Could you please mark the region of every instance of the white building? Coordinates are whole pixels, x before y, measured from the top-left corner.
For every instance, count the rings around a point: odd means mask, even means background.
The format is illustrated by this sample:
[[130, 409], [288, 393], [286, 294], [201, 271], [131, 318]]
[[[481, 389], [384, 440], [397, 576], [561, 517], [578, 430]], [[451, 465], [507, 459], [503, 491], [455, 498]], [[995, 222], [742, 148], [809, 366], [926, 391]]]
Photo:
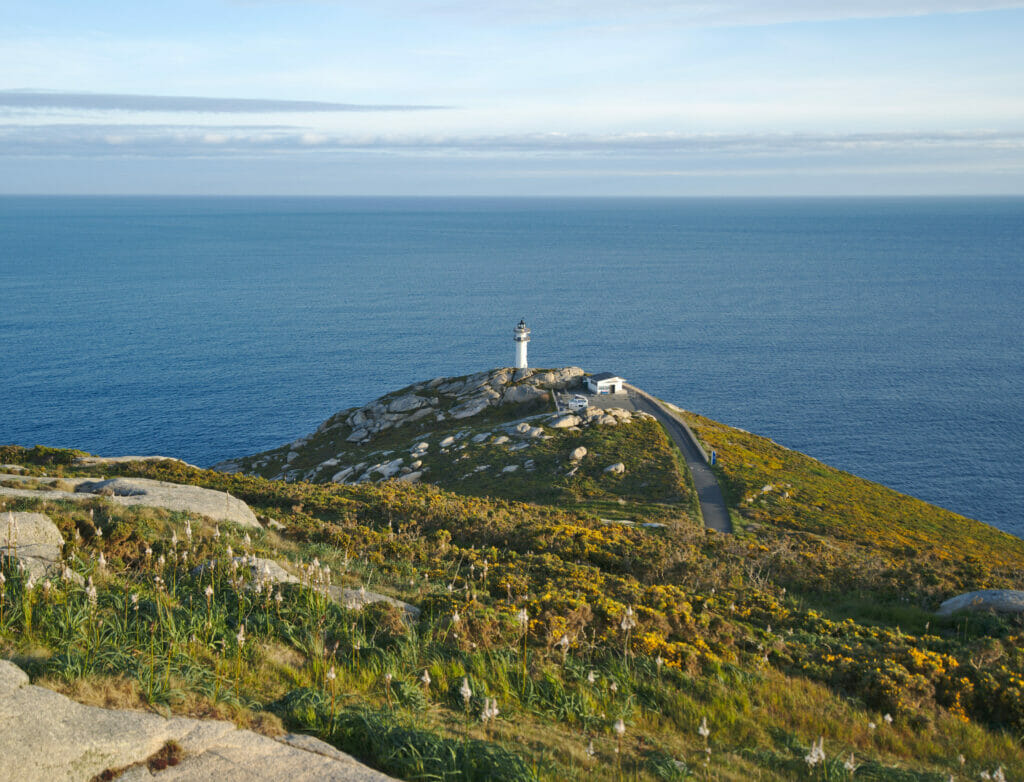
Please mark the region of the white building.
[[585, 378], [588, 386], [592, 394], [615, 394], [622, 393], [625, 380], [608, 372], [604, 372]]
[[515, 352], [515, 368], [520, 369], [527, 368], [527, 345], [530, 340], [530, 329], [526, 327], [525, 321], [521, 320], [514, 330]]

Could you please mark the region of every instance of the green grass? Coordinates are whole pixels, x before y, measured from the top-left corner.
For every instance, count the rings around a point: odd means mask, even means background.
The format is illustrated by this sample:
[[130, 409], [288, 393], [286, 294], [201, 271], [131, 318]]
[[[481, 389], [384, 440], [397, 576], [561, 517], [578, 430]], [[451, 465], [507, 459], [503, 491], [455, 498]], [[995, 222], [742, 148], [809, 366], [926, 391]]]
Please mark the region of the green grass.
[[[992, 617], [937, 619], [929, 611], [946, 591], [975, 587], [977, 576], [952, 557], [922, 562], [917, 548], [872, 542], [876, 497], [894, 494], [727, 427], [697, 419], [693, 424], [722, 457], [722, 474], [748, 531], [729, 537], [705, 531], [688, 513], [686, 480], [662, 432], [648, 422], [555, 436], [534, 446], [559, 465], [577, 441], [598, 455], [574, 483], [543, 487], [540, 469], [520, 486], [524, 503], [482, 485], [457, 493], [432, 486], [285, 483], [164, 463], [75, 468], [69, 456], [6, 448], [0, 458], [53, 474], [132, 474], [225, 489], [286, 528], [252, 534], [195, 517], [97, 500], [84, 504], [8, 498], [7, 508], [46, 511], [62, 529], [71, 566], [98, 586], [97, 605], [75, 584], [28, 585], [7, 565], [0, 623], [0, 651], [26, 667], [35, 680], [92, 702], [224, 718], [271, 733], [284, 728], [312, 732], [390, 774], [407, 779], [669, 780], [850, 779], [842, 763], [853, 753], [859, 768], [852, 779], [898, 780], [973, 779], [1002, 765], [1010, 779], [1024, 777], [1024, 633], [1018, 622]], [[280, 561], [329, 565], [332, 583], [382, 591], [421, 607], [420, 620], [410, 624], [389, 607], [348, 612], [306, 583], [257, 592], [237, 582], [226, 547]], [[857, 507], [853, 522], [783, 511], [785, 503], [738, 502], [768, 481], [793, 484], [792, 497], [833, 495], [830, 514]], [[946, 512], [906, 498], [916, 516], [900, 515], [897, 533], [939, 546]], [[983, 578], [1021, 588], [1023, 550], [1011, 546]], [[664, 530], [601, 524], [598, 518], [671, 519]], [[605, 459], [627, 463], [626, 479], [602, 485]], [[826, 764], [810, 769], [804, 758], [816, 740], [824, 739]], [[501, 713], [484, 722], [480, 711], [492, 697]], [[213, 559], [218, 566], [193, 575], [193, 564]], [[707, 745], [696, 729], [705, 718], [710, 730]], [[467, 704], [459, 691], [464, 678], [473, 692]], [[622, 628], [628, 608], [637, 626]]]

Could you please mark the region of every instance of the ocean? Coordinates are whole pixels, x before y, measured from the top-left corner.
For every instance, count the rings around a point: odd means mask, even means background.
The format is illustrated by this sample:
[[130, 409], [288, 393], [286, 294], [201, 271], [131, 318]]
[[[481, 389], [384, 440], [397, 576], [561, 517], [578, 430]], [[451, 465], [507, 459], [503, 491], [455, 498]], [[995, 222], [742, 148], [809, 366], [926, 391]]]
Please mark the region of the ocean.
[[419, 380], [509, 365], [513, 359], [512, 328], [522, 317], [531, 328], [530, 365], [615, 372], [659, 397], [1015, 534], [1024, 536], [1024, 338], [1024, 198], [795, 199], [612, 199], [144, 198], [0, 197], [0, 442], [75, 447], [102, 454], [167, 454], [202, 465], [280, 445], [310, 431], [331, 414]]

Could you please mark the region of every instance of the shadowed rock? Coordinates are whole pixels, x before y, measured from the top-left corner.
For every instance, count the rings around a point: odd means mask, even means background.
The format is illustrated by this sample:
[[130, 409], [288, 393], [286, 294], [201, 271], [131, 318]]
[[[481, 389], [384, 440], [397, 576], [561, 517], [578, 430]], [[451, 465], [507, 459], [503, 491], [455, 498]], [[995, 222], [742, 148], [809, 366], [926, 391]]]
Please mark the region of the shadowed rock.
[[990, 611], [998, 613], [1015, 614], [1024, 613], [1024, 591], [1006, 590], [979, 590], [973, 592], [962, 594], [945, 601], [940, 606], [937, 613], [945, 616], [961, 611]]
[[159, 772], [159, 779], [180, 782], [215, 780], [223, 782], [261, 782], [266, 780], [356, 782], [386, 782], [392, 778], [369, 768], [314, 737], [289, 735], [278, 740], [236, 728], [232, 723], [177, 717], [168, 719], [152, 713], [85, 706], [55, 692], [29, 684], [28, 676], [14, 664], [0, 659], [0, 779], [24, 782], [86, 782], [109, 770], [127, 769], [116, 779], [137, 782], [154, 778], [144, 762], [172, 741], [182, 750], [180, 763]]

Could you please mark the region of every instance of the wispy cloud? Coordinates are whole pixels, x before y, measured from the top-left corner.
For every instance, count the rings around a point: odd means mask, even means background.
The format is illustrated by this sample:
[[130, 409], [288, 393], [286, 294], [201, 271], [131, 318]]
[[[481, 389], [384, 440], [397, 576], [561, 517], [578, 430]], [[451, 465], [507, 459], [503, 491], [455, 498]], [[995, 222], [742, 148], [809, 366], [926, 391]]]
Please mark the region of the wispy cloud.
[[34, 90], [0, 90], [0, 106], [12, 109], [59, 109], [105, 111], [214, 113], [293, 113], [417, 111], [443, 109], [450, 107], [426, 105], [356, 104], [313, 101], [239, 98], [224, 98], [127, 94], [112, 94]]
[[[887, 18], [999, 10], [1024, 7], [1022, 0], [869, 0], [826, 2], [819, 0], [721, 0], [715, 3], [704, 0], [493, 0], [484, 4], [473, 0], [382, 0], [380, 5], [393, 13], [455, 16], [471, 20], [533, 23], [558, 20], [585, 25], [597, 23], [626, 24], [643, 23], [644, 18], [655, 17], [688, 26], [766, 25], [793, 22], [826, 21], [848, 19]], [[282, 0], [235, 0], [243, 5], [278, 3]], [[347, 2], [347, 0], [293, 0], [294, 2], [317, 3]]]
[[535, 133], [500, 135], [365, 135], [335, 134], [284, 125], [229, 125], [207, 126], [88, 124], [0, 124], [0, 157], [78, 156], [83, 157], [261, 157], [365, 151], [409, 155], [435, 155], [481, 157], [606, 157], [709, 156], [735, 158], [812, 157], [844, 155], [875, 156], [920, 153], [983, 151], [1024, 155], [1024, 131], [826, 133], [680, 134], [676, 133], [590, 134]]

